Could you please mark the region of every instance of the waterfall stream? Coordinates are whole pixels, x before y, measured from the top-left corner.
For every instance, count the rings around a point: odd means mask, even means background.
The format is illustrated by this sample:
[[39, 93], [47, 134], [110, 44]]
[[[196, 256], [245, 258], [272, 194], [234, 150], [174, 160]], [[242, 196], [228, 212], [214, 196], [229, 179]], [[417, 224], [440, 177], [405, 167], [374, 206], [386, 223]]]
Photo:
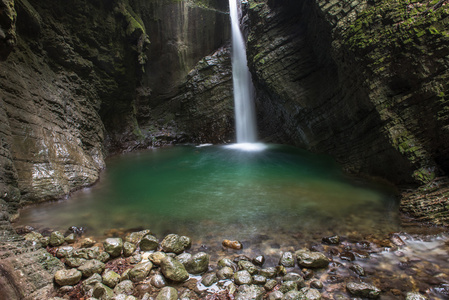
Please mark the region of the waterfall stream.
[[237, 137], [237, 143], [254, 143], [257, 139], [253, 87], [250, 73], [247, 64], [246, 48], [244, 39], [240, 27], [240, 19], [239, 15], [240, 7], [240, 0], [229, 0], [230, 12], [232, 31], [232, 66], [235, 108], [236, 129]]

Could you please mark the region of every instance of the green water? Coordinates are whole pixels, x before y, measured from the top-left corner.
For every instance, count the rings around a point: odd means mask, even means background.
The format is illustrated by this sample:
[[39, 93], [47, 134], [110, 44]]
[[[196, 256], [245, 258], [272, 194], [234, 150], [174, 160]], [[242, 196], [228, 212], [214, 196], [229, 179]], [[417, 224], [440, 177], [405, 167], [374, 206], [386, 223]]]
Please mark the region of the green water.
[[46, 226], [57, 229], [65, 229], [72, 225], [87, 227], [91, 234], [100, 234], [111, 228], [148, 228], [160, 235], [172, 232], [189, 235], [193, 238], [202, 239], [213, 236], [217, 238], [249, 238], [266, 234], [276, 235], [303, 232], [316, 232], [322, 234], [345, 234], [354, 230], [361, 232], [387, 232], [395, 230], [398, 226], [397, 207], [393, 196], [383, 189], [347, 177], [329, 157], [316, 155], [296, 148], [276, 145], [268, 145], [264, 151], [245, 151], [218, 146], [199, 147], [191, 146], [179, 146], [123, 155], [110, 159], [99, 183], [93, 187], [76, 192], [69, 199], [24, 209], [21, 213], [20, 223], [42, 227]]

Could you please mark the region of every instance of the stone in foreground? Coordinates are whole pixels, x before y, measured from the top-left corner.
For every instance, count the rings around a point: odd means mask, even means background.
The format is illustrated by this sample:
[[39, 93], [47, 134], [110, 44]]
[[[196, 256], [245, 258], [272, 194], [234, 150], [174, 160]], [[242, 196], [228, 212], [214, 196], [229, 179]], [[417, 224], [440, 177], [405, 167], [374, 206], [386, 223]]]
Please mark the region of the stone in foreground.
[[299, 266], [307, 268], [323, 268], [329, 265], [329, 259], [323, 254], [319, 252], [314, 252], [307, 250], [299, 250], [295, 252], [298, 263]]
[[161, 262], [161, 270], [164, 276], [169, 279], [176, 282], [182, 282], [188, 279], [189, 275], [185, 268], [183, 264], [176, 260], [171, 257], [167, 256]]
[[177, 300], [178, 298], [178, 293], [176, 289], [172, 287], [166, 287], [162, 288], [158, 295], [157, 294], [156, 300]]
[[373, 299], [378, 298], [380, 294], [381, 290], [374, 286], [373, 285], [361, 282], [362, 283], [350, 282], [346, 286], [349, 293], [355, 296], [368, 298]]
[[120, 256], [123, 248], [123, 242], [121, 238], [108, 238], [104, 241], [103, 245], [106, 252], [112, 257], [116, 257]]
[[72, 269], [68, 270], [60, 270], [55, 273], [55, 282], [59, 285], [61, 286], [74, 285], [78, 283], [81, 280], [82, 274], [81, 272], [75, 269]]

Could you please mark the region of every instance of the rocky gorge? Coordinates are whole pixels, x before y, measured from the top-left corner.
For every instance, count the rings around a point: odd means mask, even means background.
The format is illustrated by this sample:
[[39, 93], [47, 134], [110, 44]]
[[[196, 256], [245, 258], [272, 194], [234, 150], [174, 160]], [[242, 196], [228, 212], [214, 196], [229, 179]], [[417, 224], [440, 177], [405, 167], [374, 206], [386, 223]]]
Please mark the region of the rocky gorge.
[[[108, 154], [176, 143], [226, 143], [234, 140], [229, 20], [227, 1], [211, 0], [120, 0], [68, 1], [0, 0], [0, 187], [1, 209], [0, 288], [16, 298], [39, 299], [39, 295], [51, 295], [55, 271], [63, 267], [61, 262], [15, 232], [10, 221], [17, 217], [17, 209], [22, 206], [66, 197], [71, 191], [96, 183]], [[448, 201], [449, 141], [448, 70], [449, 38], [447, 1], [293, 0], [250, 0], [244, 4], [243, 22], [248, 41], [248, 60], [257, 94], [256, 103], [261, 140], [289, 144], [333, 156], [348, 172], [386, 180], [401, 188], [401, 210], [422, 222], [448, 226]]]

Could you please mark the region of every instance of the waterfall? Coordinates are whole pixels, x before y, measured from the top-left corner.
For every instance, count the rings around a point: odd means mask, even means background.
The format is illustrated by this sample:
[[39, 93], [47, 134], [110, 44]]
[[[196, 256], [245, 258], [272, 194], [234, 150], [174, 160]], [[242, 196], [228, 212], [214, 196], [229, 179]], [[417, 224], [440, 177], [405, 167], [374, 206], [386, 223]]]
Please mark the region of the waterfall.
[[240, 20], [239, 16], [240, 6], [240, 0], [229, 0], [232, 34], [232, 68], [234, 95], [235, 111], [235, 118], [237, 137], [237, 143], [255, 143], [257, 138], [256, 129], [256, 124], [254, 102], [254, 95], [251, 77], [247, 64], [246, 48], [244, 39], [240, 27]]

